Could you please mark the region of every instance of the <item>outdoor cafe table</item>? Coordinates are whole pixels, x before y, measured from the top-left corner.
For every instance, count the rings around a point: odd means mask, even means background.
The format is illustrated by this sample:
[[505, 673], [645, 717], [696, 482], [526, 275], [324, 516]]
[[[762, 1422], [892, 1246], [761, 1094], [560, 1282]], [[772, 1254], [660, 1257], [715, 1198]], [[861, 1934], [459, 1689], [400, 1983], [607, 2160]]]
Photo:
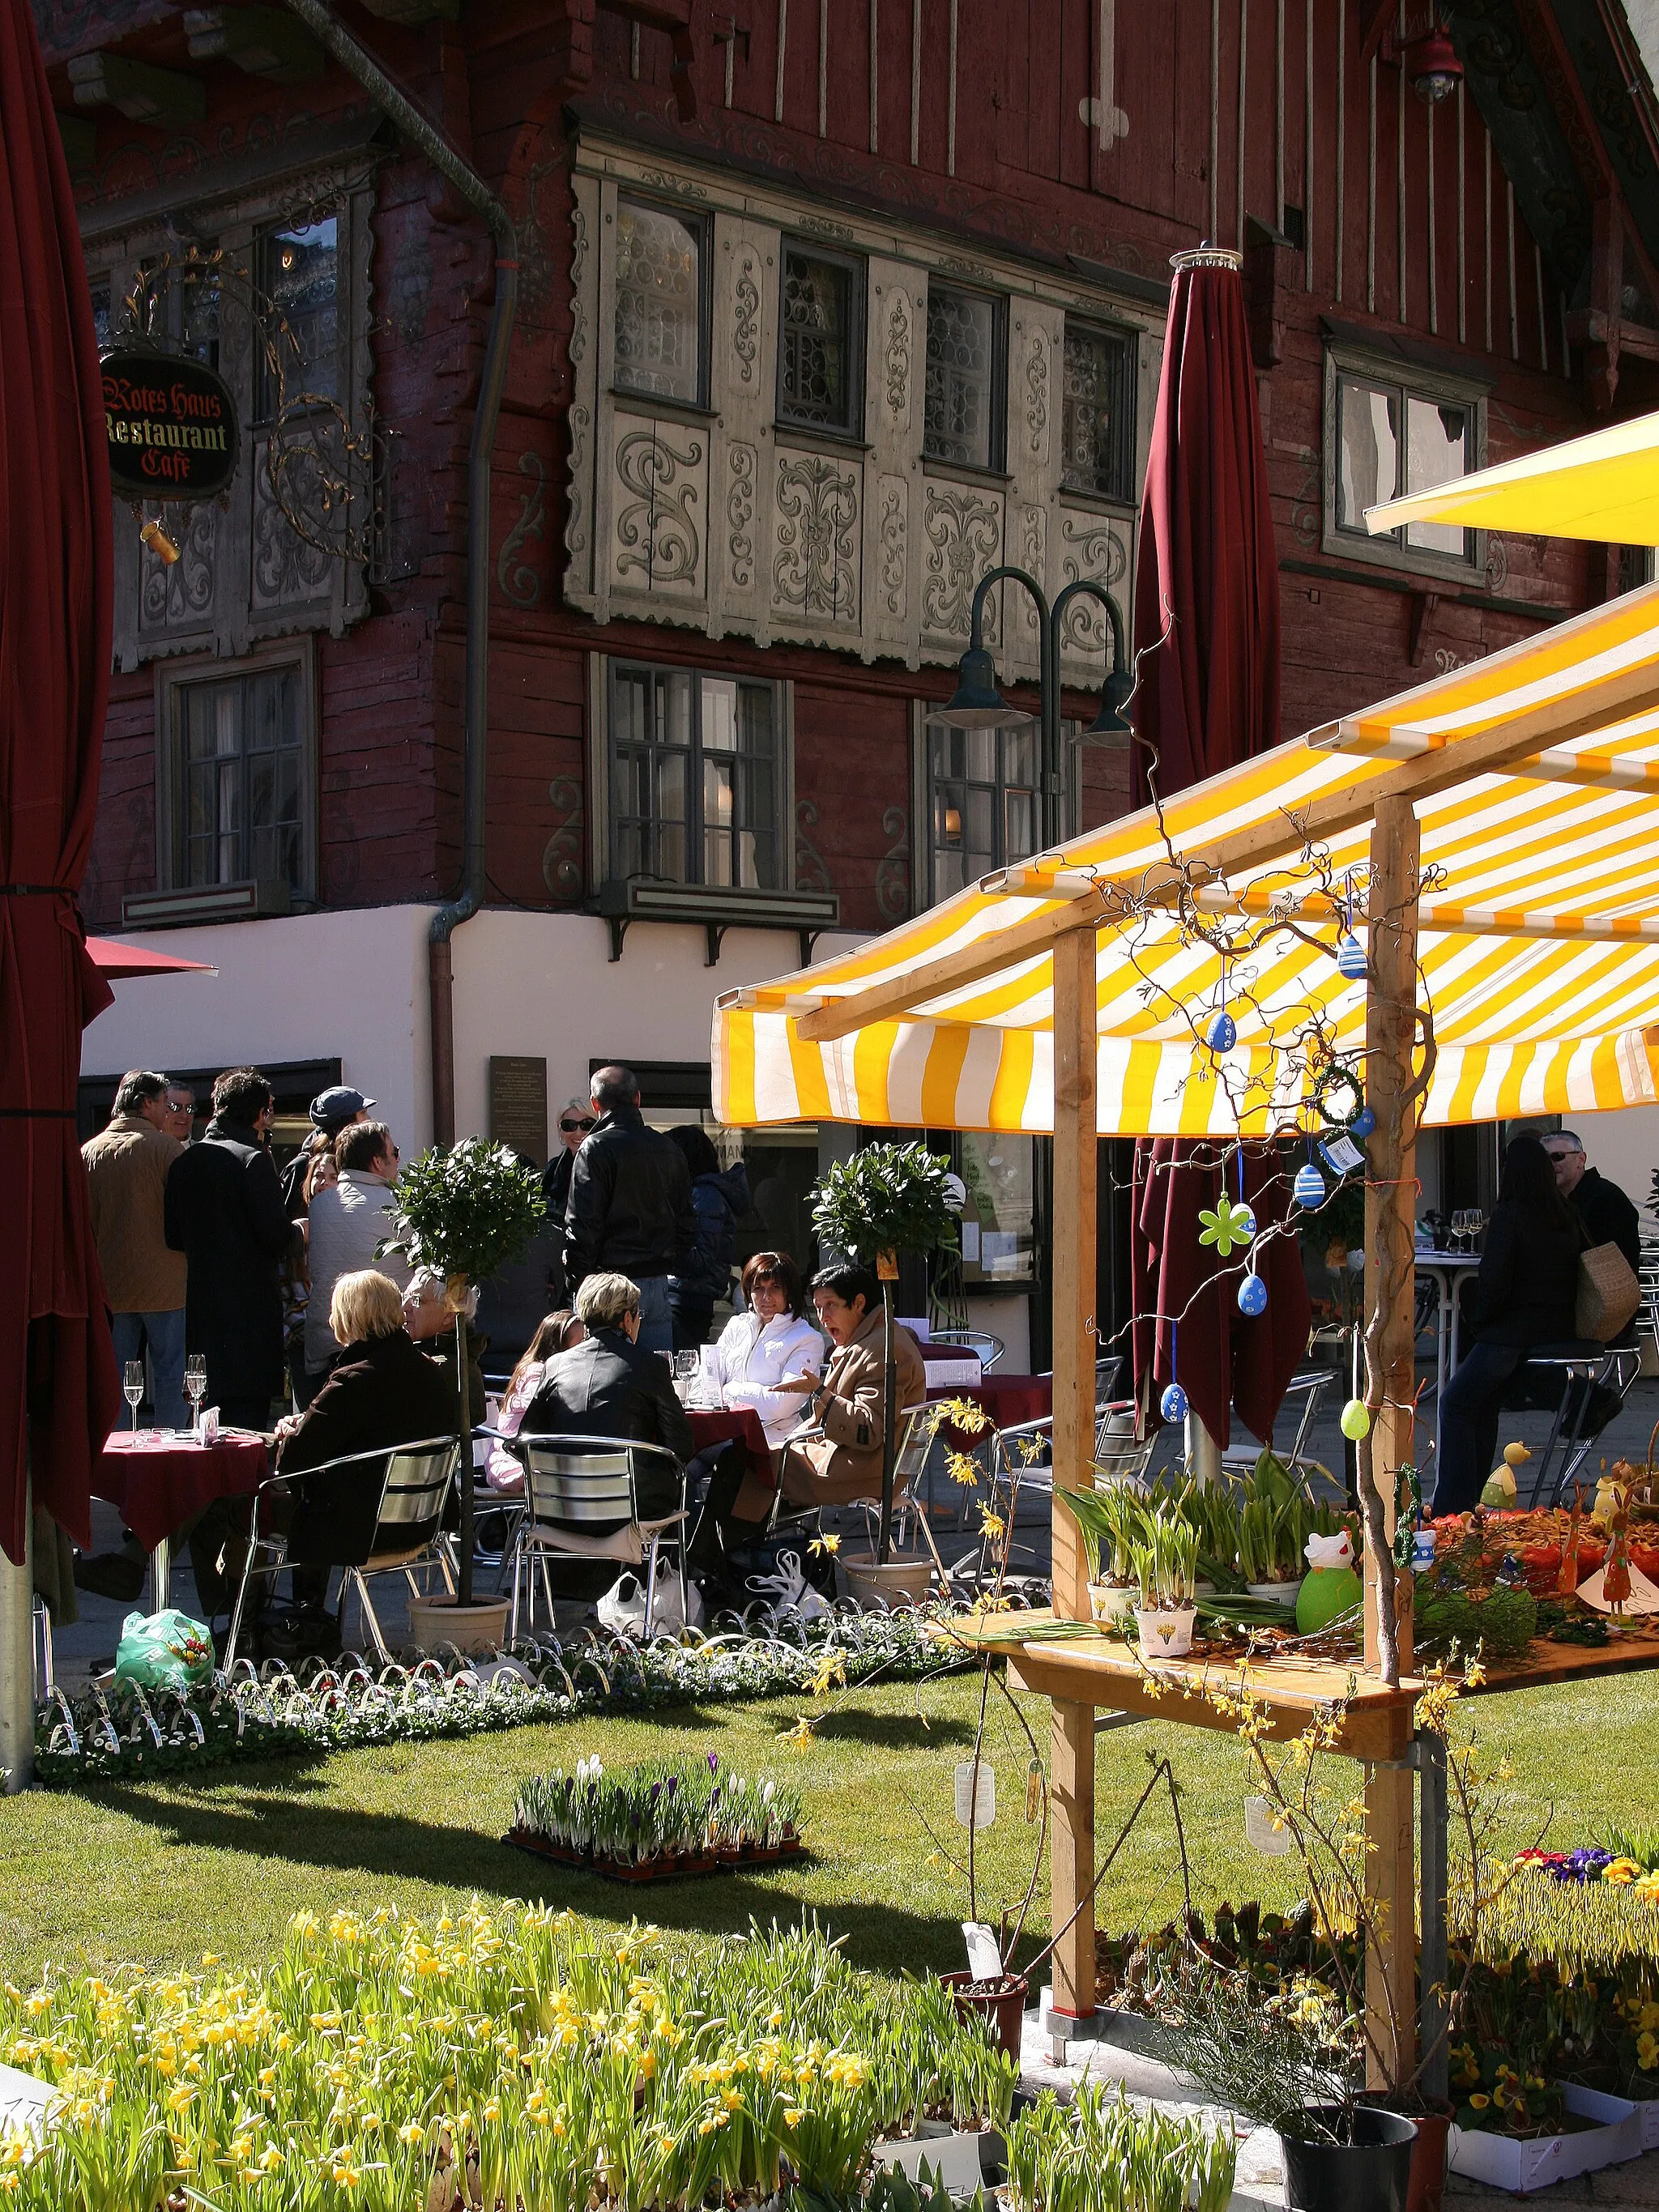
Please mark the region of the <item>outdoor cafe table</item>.
[[[1053, 1408], [1053, 1375], [988, 1374], [976, 1384], [945, 1386], [928, 1391], [929, 1401], [963, 1400], [981, 1407], [997, 1430], [1050, 1417]], [[951, 1424], [944, 1424], [944, 1431], [968, 1449], [981, 1439], [960, 1432]]]
[[[1419, 1870], [1421, 1940], [1419, 2015], [1420, 2048], [1431, 2051], [1439, 2039], [1447, 1972], [1447, 1779], [1443, 1740], [1416, 1729], [1414, 1708], [1425, 1686], [1420, 1676], [1406, 1676], [1396, 1690], [1363, 1672], [1357, 1654], [1352, 1662], [1291, 1656], [1249, 1662], [1249, 1691], [1268, 1739], [1283, 1741], [1299, 1737], [1320, 1707], [1346, 1706], [1335, 1749], [1370, 1768], [1414, 1767], [1420, 1778]], [[1120, 1717], [1096, 1729], [1152, 1718], [1236, 1734], [1237, 1719], [1211, 1701], [1220, 1689], [1237, 1692], [1243, 1677], [1239, 1655], [1198, 1653], [1147, 1664], [1123, 1640], [1090, 1634], [1033, 1642], [1030, 1631], [1049, 1629], [1055, 1615], [1046, 1610], [939, 1624], [933, 1635], [1004, 1656], [1015, 1687]], [[1481, 1682], [1462, 1695], [1487, 1697], [1659, 1668], [1659, 1615], [1613, 1633], [1602, 1648], [1535, 1640], [1518, 1657], [1486, 1664]], [[1443, 2048], [1424, 2082], [1431, 2094], [1445, 2095]]]
[[1419, 1247], [1413, 1253], [1413, 1266], [1433, 1275], [1437, 1292], [1437, 1399], [1458, 1364], [1459, 1296], [1463, 1283], [1478, 1272], [1480, 1262], [1480, 1254], [1448, 1252]]
[[771, 1449], [760, 1418], [752, 1406], [702, 1410], [686, 1408], [697, 1454], [725, 1443], [733, 1442], [744, 1462], [743, 1485], [751, 1502], [757, 1487], [765, 1491], [769, 1501], [777, 1485]]
[[161, 1611], [169, 1605], [171, 1540], [182, 1525], [218, 1498], [251, 1494], [268, 1470], [268, 1446], [265, 1437], [243, 1430], [222, 1431], [216, 1443], [204, 1446], [191, 1436], [142, 1430], [112, 1431], [104, 1444], [93, 1485], [95, 1493], [118, 1507], [125, 1522], [151, 1555], [152, 1610]]

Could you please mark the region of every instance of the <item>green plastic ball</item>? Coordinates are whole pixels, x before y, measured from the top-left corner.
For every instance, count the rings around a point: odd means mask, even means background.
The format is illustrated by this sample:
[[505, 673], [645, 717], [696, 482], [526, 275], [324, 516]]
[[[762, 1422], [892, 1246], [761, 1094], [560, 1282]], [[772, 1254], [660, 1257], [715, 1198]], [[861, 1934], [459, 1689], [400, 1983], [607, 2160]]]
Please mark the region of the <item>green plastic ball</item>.
[[1363, 1590], [1358, 1575], [1351, 1566], [1312, 1571], [1304, 1578], [1297, 1596], [1296, 1610], [1297, 1630], [1304, 1635], [1314, 1635], [1359, 1604]]
[[1371, 1425], [1370, 1416], [1363, 1401], [1356, 1398], [1347, 1401], [1341, 1413], [1340, 1425], [1343, 1437], [1356, 1443], [1363, 1439], [1369, 1434]]

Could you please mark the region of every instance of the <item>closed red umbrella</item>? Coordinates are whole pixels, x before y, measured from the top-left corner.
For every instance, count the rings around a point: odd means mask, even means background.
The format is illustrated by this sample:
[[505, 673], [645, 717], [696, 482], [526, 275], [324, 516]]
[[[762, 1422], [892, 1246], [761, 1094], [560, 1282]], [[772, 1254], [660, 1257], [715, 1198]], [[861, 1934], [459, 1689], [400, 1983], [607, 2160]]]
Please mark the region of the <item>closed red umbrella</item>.
[[[1208, 248], [1177, 257], [1142, 507], [1134, 614], [1137, 684], [1131, 784], [1137, 805], [1172, 794], [1279, 742], [1279, 615], [1276, 552], [1238, 258]], [[1310, 1308], [1294, 1236], [1263, 1241], [1256, 1255], [1269, 1294], [1264, 1314], [1247, 1318], [1236, 1304], [1243, 1255], [1222, 1261], [1200, 1242], [1199, 1209], [1213, 1206], [1220, 1188], [1220, 1149], [1213, 1145], [1168, 1139], [1136, 1145], [1131, 1255], [1136, 1394], [1148, 1409], [1175, 1378], [1217, 1443], [1228, 1442], [1232, 1402], [1257, 1435], [1266, 1433], [1306, 1347]], [[1291, 1194], [1272, 1147], [1251, 1147], [1243, 1156], [1244, 1193], [1262, 1230], [1287, 1216]], [[1237, 1160], [1226, 1167], [1229, 1194], [1239, 1196]]]
[[76, 1097], [82, 1026], [112, 999], [88, 956], [76, 900], [93, 832], [110, 659], [112, 551], [110, 495], [95, 338], [75, 207], [27, 0], [0, 0], [0, 1218], [7, 1225], [7, 1263], [0, 1271], [0, 1546], [15, 1563], [23, 1559], [28, 1469], [35, 1498], [81, 1542], [90, 1540], [89, 1486], [94, 1455], [119, 1412], [119, 1397], [76, 1138]]

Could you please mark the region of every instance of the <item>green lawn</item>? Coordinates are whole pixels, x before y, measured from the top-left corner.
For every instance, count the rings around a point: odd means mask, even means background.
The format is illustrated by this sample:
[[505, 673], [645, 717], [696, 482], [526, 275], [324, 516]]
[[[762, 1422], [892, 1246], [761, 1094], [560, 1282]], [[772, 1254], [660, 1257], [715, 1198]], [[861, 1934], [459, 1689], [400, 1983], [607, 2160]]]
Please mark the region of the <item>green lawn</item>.
[[[540, 1896], [603, 1920], [652, 1917], [666, 1926], [715, 1932], [812, 1909], [847, 1939], [855, 1962], [884, 1971], [959, 1966], [967, 1885], [936, 1851], [928, 1828], [958, 1851], [963, 1839], [951, 1818], [951, 1769], [971, 1743], [979, 1688], [971, 1677], [831, 1698], [809, 1748], [779, 1742], [799, 1706], [717, 1707], [647, 1720], [581, 1723], [224, 1771], [198, 1786], [172, 1780], [77, 1792], [37, 1792], [0, 1802], [0, 1970], [15, 1980], [35, 1975], [48, 1959], [63, 1968], [180, 1965], [210, 1950], [236, 1964], [261, 1960], [276, 1946], [287, 1916], [301, 1906], [395, 1900], [406, 1910], [431, 1913], [458, 1895]], [[640, 1893], [550, 1868], [501, 1846], [517, 1777], [597, 1751], [609, 1765], [667, 1746], [748, 1770], [788, 1771], [804, 1787], [810, 1860], [766, 1874], [662, 1886]], [[1504, 1833], [1511, 1844], [1532, 1841], [1553, 1808], [1552, 1842], [1568, 1849], [1609, 1823], [1659, 1826], [1659, 1680], [1635, 1677], [1487, 1701], [1472, 1708], [1486, 1743], [1512, 1760]], [[1291, 1901], [1290, 1861], [1261, 1859], [1243, 1842], [1243, 1757], [1232, 1741], [1158, 1719], [1100, 1739], [1098, 1832], [1103, 1850], [1146, 1781], [1147, 1751], [1169, 1749], [1181, 1782], [1196, 1902], [1207, 1908], [1224, 1898]], [[1028, 1747], [994, 1693], [990, 1752], [998, 1775], [998, 1822], [980, 1841], [981, 1917], [991, 1919], [1024, 1887], [1036, 1833], [1024, 1820]], [[1169, 1917], [1180, 1900], [1168, 1800], [1151, 1806], [1103, 1887], [1100, 1923], [1118, 1929]], [[1027, 1698], [1021, 1705], [1042, 1742], [1047, 1705]], [[1046, 1865], [1033, 1921], [1046, 1926]]]

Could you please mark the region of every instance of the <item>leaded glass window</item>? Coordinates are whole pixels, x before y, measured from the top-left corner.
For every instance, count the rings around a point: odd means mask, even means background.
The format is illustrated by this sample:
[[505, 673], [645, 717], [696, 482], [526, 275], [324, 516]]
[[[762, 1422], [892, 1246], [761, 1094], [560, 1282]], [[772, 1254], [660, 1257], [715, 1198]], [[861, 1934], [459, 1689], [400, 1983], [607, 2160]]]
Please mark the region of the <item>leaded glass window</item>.
[[704, 400], [703, 230], [700, 223], [669, 211], [623, 199], [618, 201], [615, 287], [615, 384], [618, 387], [700, 406]]
[[173, 694], [181, 823], [182, 885], [190, 886], [275, 879], [298, 891], [305, 890], [305, 744], [301, 667], [291, 664], [208, 681], [179, 684]]
[[947, 897], [993, 870], [1030, 856], [1040, 847], [1037, 723], [1028, 718], [987, 729], [961, 730], [935, 720], [927, 726], [933, 900]]
[[1137, 345], [1132, 335], [1067, 322], [1064, 339], [1062, 410], [1062, 481], [1066, 488], [1124, 501], [1133, 499]]
[[924, 408], [924, 450], [928, 457], [949, 463], [989, 469], [1002, 466], [1001, 398], [1004, 349], [1002, 303], [982, 295], [931, 283], [928, 293]]
[[[1369, 538], [1364, 509], [1406, 494], [1426, 490], [1465, 475], [1471, 465], [1475, 410], [1468, 404], [1438, 401], [1383, 380], [1345, 373], [1337, 380], [1337, 529]], [[1472, 561], [1472, 535], [1461, 525], [1418, 520], [1391, 534], [1398, 544]]]
[[258, 356], [256, 420], [270, 422], [280, 406], [289, 410], [311, 400], [336, 400], [340, 391], [337, 218], [329, 215], [314, 222], [288, 224], [263, 233], [255, 245], [259, 285], [271, 309], [271, 326]]
[[781, 421], [854, 436], [862, 427], [861, 359], [863, 319], [863, 264], [847, 258], [787, 245], [784, 250], [779, 368], [778, 413]]
[[717, 887], [781, 889], [782, 726], [775, 686], [653, 665], [617, 663], [612, 666], [610, 697], [610, 746], [611, 769], [611, 873], [617, 880], [640, 877]]

